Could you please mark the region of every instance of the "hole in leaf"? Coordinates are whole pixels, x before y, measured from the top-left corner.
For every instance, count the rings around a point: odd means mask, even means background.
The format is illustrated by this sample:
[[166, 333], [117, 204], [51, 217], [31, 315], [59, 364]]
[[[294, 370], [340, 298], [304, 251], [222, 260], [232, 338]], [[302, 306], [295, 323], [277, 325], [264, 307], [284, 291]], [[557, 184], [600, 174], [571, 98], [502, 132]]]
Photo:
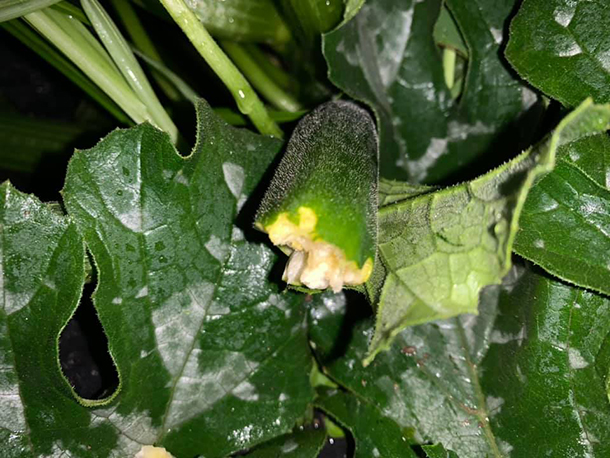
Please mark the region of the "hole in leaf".
[[[318, 458], [344, 458], [353, 457], [355, 452], [355, 442], [351, 432], [346, 428], [341, 428], [346, 437], [338, 438], [327, 437], [324, 447], [319, 452]], [[320, 410], [316, 409], [313, 427], [316, 428], [326, 428], [325, 421], [328, 417]], [[336, 427], [340, 427], [338, 422]]]
[[62, 371], [78, 396], [88, 400], [98, 400], [107, 398], [117, 389], [119, 382], [118, 373], [108, 350], [108, 340], [105, 334], [92, 301], [91, 297], [97, 283], [97, 276], [94, 269], [91, 274], [91, 281], [85, 284], [81, 301], [75, 313], [61, 333], [59, 344], [60, 363]]

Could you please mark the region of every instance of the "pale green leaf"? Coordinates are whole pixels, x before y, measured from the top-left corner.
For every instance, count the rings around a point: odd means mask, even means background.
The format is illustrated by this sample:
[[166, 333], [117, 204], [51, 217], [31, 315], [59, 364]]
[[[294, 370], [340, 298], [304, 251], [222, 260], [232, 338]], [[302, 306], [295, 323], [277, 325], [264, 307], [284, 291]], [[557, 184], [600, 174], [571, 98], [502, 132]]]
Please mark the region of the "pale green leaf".
[[476, 313], [479, 293], [484, 286], [499, 283], [511, 266], [511, 252], [522, 206], [535, 178], [553, 169], [557, 147], [607, 129], [610, 121], [610, 107], [597, 105], [588, 100], [564, 119], [548, 139], [535, 148], [522, 154], [508, 163], [473, 181], [439, 191], [408, 198], [380, 209], [378, 257], [373, 274], [366, 287], [370, 299], [377, 309], [377, 323], [367, 363], [380, 351], [388, 347], [395, 335], [407, 326], [466, 313]]

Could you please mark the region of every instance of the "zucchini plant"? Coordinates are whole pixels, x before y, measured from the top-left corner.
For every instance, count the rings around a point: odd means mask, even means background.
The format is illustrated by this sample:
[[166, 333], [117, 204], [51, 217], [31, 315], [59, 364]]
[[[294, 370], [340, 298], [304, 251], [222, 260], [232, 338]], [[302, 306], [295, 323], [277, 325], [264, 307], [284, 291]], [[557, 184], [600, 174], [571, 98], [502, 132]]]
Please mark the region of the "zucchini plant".
[[[51, 120], [22, 107], [25, 97], [43, 105], [45, 91], [14, 91], [0, 83], [0, 291], [0, 455], [12, 458], [73, 457], [83, 458], [316, 457], [610, 457], [610, 99], [610, 10], [603, 1], [515, 0], [0, 0], [0, 53], [8, 82], [22, 61], [41, 67], [75, 102]], [[76, 372], [80, 357], [90, 365], [84, 375]]]

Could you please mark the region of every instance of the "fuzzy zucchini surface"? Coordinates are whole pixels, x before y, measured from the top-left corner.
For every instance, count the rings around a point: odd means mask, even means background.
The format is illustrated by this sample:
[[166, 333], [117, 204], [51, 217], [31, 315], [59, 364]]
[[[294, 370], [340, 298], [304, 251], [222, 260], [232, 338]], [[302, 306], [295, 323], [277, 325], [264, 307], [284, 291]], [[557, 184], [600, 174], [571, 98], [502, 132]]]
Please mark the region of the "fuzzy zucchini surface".
[[371, 273], [376, 250], [377, 223], [378, 141], [374, 123], [368, 112], [351, 102], [333, 101], [322, 105], [301, 120], [295, 130], [262, 202], [256, 218], [256, 227], [268, 233], [272, 242], [292, 254], [283, 276], [288, 283], [306, 286], [313, 289], [325, 289], [330, 287], [337, 292], [344, 285], [357, 285], [367, 280]]

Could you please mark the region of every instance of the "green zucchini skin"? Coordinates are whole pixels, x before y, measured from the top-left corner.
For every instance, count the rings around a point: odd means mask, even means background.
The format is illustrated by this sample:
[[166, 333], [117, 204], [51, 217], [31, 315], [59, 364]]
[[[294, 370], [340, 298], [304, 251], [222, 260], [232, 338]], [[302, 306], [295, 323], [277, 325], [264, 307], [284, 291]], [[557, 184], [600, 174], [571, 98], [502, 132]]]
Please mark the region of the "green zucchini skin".
[[354, 103], [345, 101], [333, 101], [321, 105], [299, 122], [288, 144], [286, 152], [279, 165], [261, 204], [256, 217], [256, 226], [263, 229], [274, 223], [281, 214], [286, 213], [292, 223], [299, 225], [299, 208], [304, 207], [312, 209], [317, 217], [314, 240], [323, 240], [341, 249], [348, 261], [353, 261], [361, 268], [367, 260], [374, 260], [376, 251], [378, 194], [378, 140], [374, 122], [368, 112]]

